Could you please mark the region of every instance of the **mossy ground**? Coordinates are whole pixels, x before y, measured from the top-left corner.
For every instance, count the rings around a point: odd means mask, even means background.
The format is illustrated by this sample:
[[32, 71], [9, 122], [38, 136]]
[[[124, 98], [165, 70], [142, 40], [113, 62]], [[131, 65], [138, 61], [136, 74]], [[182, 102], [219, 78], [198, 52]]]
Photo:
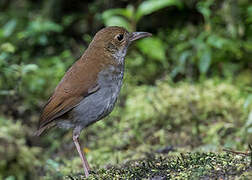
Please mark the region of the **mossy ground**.
[[[247, 156], [233, 154], [224, 152], [222, 153], [218, 153], [210, 152], [206, 153], [198, 152], [193, 153], [184, 153], [167, 155], [153, 154], [146, 154], [146, 157], [142, 159], [129, 161], [121, 165], [113, 166], [103, 169], [96, 170], [92, 172], [89, 178], [85, 178], [90, 180], [97, 179], [150, 179], [154, 180], [175, 179], [252, 179], [252, 170], [251, 157]], [[74, 180], [78, 180], [85, 179], [84, 175], [70, 175], [63, 178], [65, 179]]]
[[[156, 87], [141, 86], [132, 88], [126, 99], [121, 106], [117, 106], [109, 117], [85, 129], [80, 138], [80, 142], [93, 171], [89, 179], [189, 179], [213, 179], [218, 177], [224, 178], [251, 177], [250, 158], [226, 153], [221, 150], [227, 148], [245, 152], [248, 144], [252, 144], [251, 130], [252, 126], [252, 104], [245, 107], [246, 101], [239, 88], [227, 82], [218, 83], [214, 80], [207, 80], [202, 83], [194, 84], [184, 82], [173, 86], [164, 81], [158, 83]], [[57, 129], [40, 138], [32, 136], [31, 128], [14, 119], [0, 118], [0, 144], [5, 148], [0, 148], [0, 179], [38, 179], [42, 180], [83, 179], [83, 175], [75, 175], [82, 172], [81, 161], [72, 141], [72, 132]]]

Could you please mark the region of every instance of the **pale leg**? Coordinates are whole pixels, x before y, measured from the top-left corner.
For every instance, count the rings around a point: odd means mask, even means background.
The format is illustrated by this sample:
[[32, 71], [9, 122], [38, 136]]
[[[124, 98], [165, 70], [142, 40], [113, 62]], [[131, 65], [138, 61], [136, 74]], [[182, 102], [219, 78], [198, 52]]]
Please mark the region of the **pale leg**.
[[80, 146], [78, 138], [79, 138], [80, 132], [78, 129], [74, 129], [73, 134], [73, 140], [75, 145], [80, 157], [81, 157], [83, 167], [86, 178], [87, 176], [88, 178], [89, 174], [90, 167]]

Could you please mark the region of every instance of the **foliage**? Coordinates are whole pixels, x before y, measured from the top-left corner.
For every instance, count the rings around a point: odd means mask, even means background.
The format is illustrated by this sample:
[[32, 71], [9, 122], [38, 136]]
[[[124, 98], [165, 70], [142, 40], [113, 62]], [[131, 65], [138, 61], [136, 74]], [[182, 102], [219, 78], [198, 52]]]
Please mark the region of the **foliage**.
[[0, 117], [0, 147], [1, 145], [0, 152], [0, 179], [18, 179], [22, 180], [30, 178], [35, 178], [33, 177], [38, 175], [36, 175], [34, 169], [42, 165], [38, 158], [41, 152], [39, 147], [29, 147], [26, 141], [28, 131], [24, 127], [23, 128], [19, 122], [15, 123], [10, 120], [5, 119]]
[[148, 15], [163, 8], [170, 6], [174, 6], [181, 7], [182, 5], [180, 1], [174, 0], [147, 0], [149, 1], [144, 1], [136, 8], [133, 7], [135, 6], [129, 5], [125, 8], [111, 9], [108, 10], [103, 13], [103, 17], [104, 21], [107, 26], [116, 26], [120, 25], [124, 27], [128, 30], [131, 31], [135, 31], [136, 29], [136, 25], [140, 19], [144, 16]]
[[[185, 75], [186, 77], [197, 78], [199, 74], [203, 76], [210, 73], [211, 66], [211, 74], [230, 75], [226, 73], [238, 71], [250, 62], [249, 53], [252, 47], [250, 41], [251, 36], [249, 22], [251, 18], [251, 14], [249, 10], [250, 6], [245, 8], [246, 1], [236, 2], [227, 0], [222, 3], [211, 0], [206, 1], [201, 1], [197, 2], [195, 7], [199, 17], [201, 17], [197, 25], [192, 24], [191, 22], [184, 24], [183, 28], [179, 26], [165, 29], [161, 28], [157, 30], [159, 36], [142, 40], [137, 43], [138, 49], [150, 59], [159, 61], [152, 61], [152, 67], [157, 74], [152, 74], [149, 65], [150, 61], [142, 61], [135, 67], [135, 63], [131, 68], [134, 72], [141, 66], [153, 76], [158, 76], [159, 69], [155, 68], [155, 64], [163, 65], [162, 71], [170, 71], [171, 77], [175, 78], [179, 75]], [[130, 5], [123, 9], [111, 9], [104, 12], [103, 17], [106, 25], [120, 25], [130, 30], [135, 30], [140, 19], [144, 16], [166, 7], [175, 6], [181, 11], [192, 8], [178, 1], [155, 1], [149, 0], [141, 3], [136, 9]], [[242, 19], [246, 19], [246, 21], [239, 20], [238, 17]], [[244, 8], [245, 13], [239, 9]]]
[[[34, 99], [44, 94], [44, 88], [49, 89], [48, 93], [52, 91], [52, 86], [50, 89], [50, 85], [55, 85], [66, 69], [69, 63], [64, 63], [64, 59], [72, 62], [71, 53], [67, 50], [65, 50], [56, 56], [52, 55], [48, 58], [48, 54], [52, 54], [56, 49], [50, 45], [55, 42], [49, 42], [49, 40], [53, 35], [53, 33], [59, 33], [62, 31], [62, 27], [48, 20], [43, 20], [39, 17], [38, 17], [24, 25], [21, 31], [18, 25], [22, 23], [20, 19], [13, 19], [5, 24], [2, 30], [3, 34], [0, 38], [0, 43], [3, 42], [1, 46], [0, 63], [1, 72], [0, 85], [1, 88], [0, 95], [8, 97], [10, 102], [5, 102], [11, 104], [16, 99], [25, 101], [28, 109], [34, 105]], [[44, 51], [37, 52], [39, 47], [43, 46], [45, 46]], [[27, 42], [25, 46], [23, 44]]]

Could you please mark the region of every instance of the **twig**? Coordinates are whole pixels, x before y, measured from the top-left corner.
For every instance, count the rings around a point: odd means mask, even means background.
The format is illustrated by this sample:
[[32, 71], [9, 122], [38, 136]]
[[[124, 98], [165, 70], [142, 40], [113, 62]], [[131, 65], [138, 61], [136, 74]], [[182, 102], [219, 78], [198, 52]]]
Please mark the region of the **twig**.
[[223, 149], [223, 151], [229, 152], [234, 154], [241, 155], [249, 156], [250, 154], [251, 153], [240, 152], [227, 149]]

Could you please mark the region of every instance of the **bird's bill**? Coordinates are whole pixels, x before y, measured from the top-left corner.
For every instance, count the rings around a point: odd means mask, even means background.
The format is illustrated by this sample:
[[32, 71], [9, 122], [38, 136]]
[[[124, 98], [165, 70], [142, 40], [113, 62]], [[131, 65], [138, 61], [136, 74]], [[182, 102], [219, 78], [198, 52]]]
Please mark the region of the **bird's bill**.
[[139, 39], [152, 36], [152, 34], [147, 32], [132, 32], [129, 39], [131, 42]]

